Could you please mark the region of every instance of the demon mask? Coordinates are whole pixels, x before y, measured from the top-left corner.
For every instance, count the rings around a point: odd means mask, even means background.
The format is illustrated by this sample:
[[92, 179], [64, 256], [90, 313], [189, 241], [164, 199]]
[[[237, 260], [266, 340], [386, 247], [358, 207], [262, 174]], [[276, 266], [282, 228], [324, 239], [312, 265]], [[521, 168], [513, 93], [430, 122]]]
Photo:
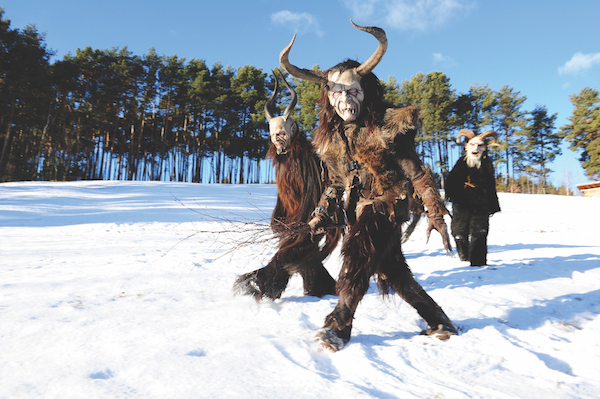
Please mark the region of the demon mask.
[[375, 27], [365, 27], [357, 25], [350, 21], [356, 28], [371, 34], [380, 42], [375, 53], [365, 62], [354, 68], [341, 71], [332, 68], [326, 71], [314, 70], [310, 70], [296, 67], [289, 62], [289, 52], [295, 40], [295, 34], [291, 42], [280, 54], [280, 62], [283, 68], [294, 77], [324, 84], [328, 89], [328, 98], [331, 105], [342, 120], [346, 122], [354, 121], [360, 114], [362, 110], [362, 103], [364, 99], [364, 93], [360, 82], [363, 75], [369, 74], [381, 60], [387, 49], [387, 39], [385, 33], [382, 29]]

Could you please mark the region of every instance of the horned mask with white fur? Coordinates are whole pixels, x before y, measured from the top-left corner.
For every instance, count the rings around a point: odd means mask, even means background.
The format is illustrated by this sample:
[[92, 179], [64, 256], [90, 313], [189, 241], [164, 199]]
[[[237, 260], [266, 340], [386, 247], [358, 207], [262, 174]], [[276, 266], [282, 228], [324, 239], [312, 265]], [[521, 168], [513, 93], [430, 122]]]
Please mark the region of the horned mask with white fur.
[[283, 155], [287, 153], [287, 150], [290, 146], [293, 139], [299, 132], [299, 128], [296, 122], [289, 116], [296, 104], [297, 100], [297, 96], [295, 91], [287, 82], [283, 76], [281, 77], [285, 85], [291, 93], [291, 101], [284, 112], [282, 116], [273, 117], [269, 111], [269, 107], [274, 101], [277, 95], [279, 86], [277, 74], [273, 71], [275, 78], [275, 86], [272, 94], [266, 103], [264, 109], [266, 118], [269, 124], [270, 138], [277, 151], [277, 155]]
[[[461, 137], [465, 137], [466, 139], [464, 143], [465, 149], [465, 159], [468, 167], [481, 168], [481, 161], [489, 145], [490, 146], [501, 146], [496, 142], [497, 134], [495, 131], [491, 130], [484, 132], [479, 135], [475, 135], [475, 133], [467, 129], [462, 129], [457, 136], [457, 143], [461, 144]], [[485, 140], [490, 137], [492, 138], [492, 142], [488, 144]]]

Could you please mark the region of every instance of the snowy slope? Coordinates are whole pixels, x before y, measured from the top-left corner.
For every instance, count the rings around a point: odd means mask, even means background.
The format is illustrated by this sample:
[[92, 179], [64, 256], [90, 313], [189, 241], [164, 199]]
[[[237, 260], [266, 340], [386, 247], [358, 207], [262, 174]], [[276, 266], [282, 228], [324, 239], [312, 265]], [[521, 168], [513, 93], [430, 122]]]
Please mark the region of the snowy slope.
[[[335, 355], [317, 350], [311, 339], [338, 299], [303, 297], [301, 279], [294, 277], [281, 300], [257, 304], [248, 298], [231, 296], [231, 287], [237, 275], [263, 266], [272, 254], [274, 242], [251, 235], [264, 231], [276, 199], [274, 185], [206, 185], [177, 183], [92, 181], [71, 183], [0, 183], [0, 398], [459, 398], [600, 398], [600, 211], [600, 199], [594, 198], [499, 194], [502, 212], [491, 218], [489, 266], [477, 269], [444, 254], [439, 234], [426, 243], [423, 222], [403, 249], [417, 279], [457, 325], [461, 334], [445, 342], [418, 334], [426, 326], [413, 309], [396, 297], [383, 301], [373, 285], [357, 310], [351, 343]], [[336, 276], [340, 260], [337, 251], [325, 265]], [[245, 241], [259, 239], [254, 246]]]

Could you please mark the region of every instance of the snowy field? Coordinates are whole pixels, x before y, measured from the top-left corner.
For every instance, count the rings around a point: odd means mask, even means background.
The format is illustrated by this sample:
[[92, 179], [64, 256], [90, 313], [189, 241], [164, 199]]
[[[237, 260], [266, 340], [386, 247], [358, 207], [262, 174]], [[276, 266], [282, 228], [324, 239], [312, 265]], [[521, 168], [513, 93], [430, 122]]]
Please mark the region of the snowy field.
[[[460, 335], [444, 341], [418, 334], [426, 326], [414, 310], [394, 295], [385, 301], [377, 294], [374, 282], [357, 311], [351, 342], [337, 354], [316, 350], [312, 337], [338, 301], [333, 295], [321, 299], [303, 296], [300, 277], [294, 277], [280, 301], [256, 303], [247, 297], [232, 297], [231, 288], [237, 275], [262, 267], [272, 254], [275, 242], [248, 244], [250, 234], [264, 228], [274, 205], [276, 190], [274, 185], [208, 185], [177, 183], [92, 181], [71, 183], [0, 183], [0, 398], [151, 398], [312, 398], [566, 398], [600, 398], [600, 198], [499, 194], [502, 212], [491, 218], [489, 266], [477, 269], [444, 254], [440, 236], [435, 231], [426, 245], [424, 221], [403, 248], [415, 276], [459, 328]], [[339, 251], [325, 265], [335, 277], [340, 267]]]

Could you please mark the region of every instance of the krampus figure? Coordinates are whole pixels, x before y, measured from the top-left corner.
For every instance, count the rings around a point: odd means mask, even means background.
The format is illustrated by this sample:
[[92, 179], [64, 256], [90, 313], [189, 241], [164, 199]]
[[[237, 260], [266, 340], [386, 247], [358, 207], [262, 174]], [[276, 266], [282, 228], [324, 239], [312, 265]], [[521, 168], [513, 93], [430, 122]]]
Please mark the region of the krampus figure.
[[451, 233], [454, 238], [460, 260], [470, 262], [471, 266], [482, 266], [487, 264], [487, 237], [489, 229], [489, 217], [500, 210], [496, 189], [493, 165], [487, 155], [487, 148], [486, 139], [492, 136], [493, 140], [488, 146], [498, 146], [495, 141], [497, 136], [494, 131], [488, 131], [476, 136], [472, 131], [464, 129], [459, 132], [457, 143], [461, 143], [461, 137], [466, 137], [464, 153], [448, 175], [445, 182], [446, 200], [453, 202], [453, 213], [451, 225]]
[[275, 88], [265, 107], [265, 114], [269, 123], [271, 146], [266, 156], [271, 159], [276, 169], [277, 201], [271, 220], [271, 228], [280, 235], [278, 250], [270, 261], [265, 267], [241, 276], [235, 282], [233, 290], [236, 294], [251, 295], [258, 301], [263, 298], [275, 300], [281, 296], [292, 274], [298, 273], [303, 277], [304, 294], [321, 297], [328, 294], [335, 294], [335, 281], [324, 267], [322, 262], [335, 248], [341, 234], [340, 229], [330, 229], [326, 232], [323, 247], [318, 246], [323, 236], [314, 237], [307, 231], [293, 233], [295, 224], [308, 221], [312, 212], [317, 204], [323, 190], [321, 175], [320, 162], [314, 153], [311, 143], [300, 130], [296, 122], [289, 116], [296, 103], [296, 93], [283, 77], [283, 81], [292, 94], [291, 102], [282, 116], [273, 117], [268, 108], [273, 103], [278, 91], [278, 80], [275, 74]]
[[368, 289], [371, 276], [376, 276], [381, 294], [387, 294], [392, 289], [416, 309], [430, 327], [422, 333], [445, 339], [457, 332], [450, 319], [414, 278], [405, 260], [400, 243], [402, 223], [409, 219], [408, 178], [412, 181], [415, 191], [427, 209], [428, 222], [427, 235], [434, 229], [441, 233], [446, 250], [451, 252], [450, 239], [442, 216], [448, 213], [431, 175], [423, 165], [416, 153], [413, 140], [421, 120], [417, 107], [395, 108], [383, 101], [383, 89], [377, 78], [371, 71], [379, 63], [387, 48], [387, 39], [384, 31], [375, 27], [361, 27], [353, 24], [356, 28], [376, 36], [379, 42], [378, 50], [363, 64], [349, 60], [324, 71], [302, 69], [289, 64], [289, 53], [295, 39], [280, 53], [280, 64], [293, 76], [322, 84], [319, 108], [319, 123], [313, 143], [327, 170], [327, 186], [309, 224], [315, 233], [336, 222], [336, 216], [342, 204], [342, 195], [347, 193], [345, 210], [349, 228], [342, 246], [343, 263], [336, 287], [340, 299], [336, 307], [326, 318], [315, 339], [320, 346], [331, 351], [338, 351], [350, 340], [353, 318], [358, 305]]

